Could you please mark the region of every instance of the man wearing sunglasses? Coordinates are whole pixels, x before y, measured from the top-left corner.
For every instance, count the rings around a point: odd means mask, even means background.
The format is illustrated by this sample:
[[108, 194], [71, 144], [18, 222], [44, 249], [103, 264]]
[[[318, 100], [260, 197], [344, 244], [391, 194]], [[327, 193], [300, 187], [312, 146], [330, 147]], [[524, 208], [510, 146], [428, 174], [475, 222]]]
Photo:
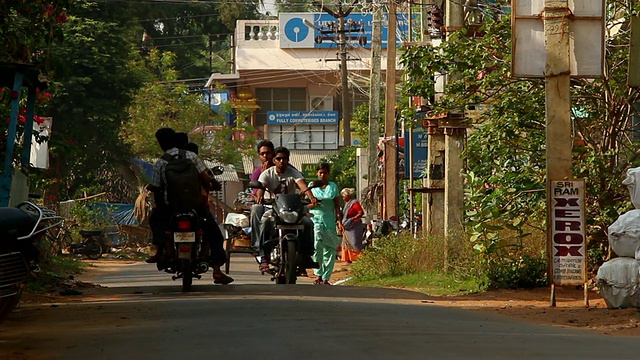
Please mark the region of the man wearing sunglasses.
[[[260, 174], [258, 181], [273, 194], [286, 193], [295, 193], [298, 188], [302, 193], [306, 193], [311, 202], [311, 208], [317, 204], [317, 200], [308, 188], [303, 176], [299, 171], [289, 165], [290, 151], [284, 147], [279, 147], [274, 150], [274, 162], [275, 166], [269, 167]], [[301, 236], [301, 247], [300, 252], [303, 257], [301, 268], [317, 268], [318, 264], [311, 259], [314, 250], [313, 227], [313, 222], [307, 217], [303, 217], [304, 230]], [[268, 264], [267, 259], [264, 255], [263, 245], [267, 236], [273, 231], [273, 222], [271, 217], [262, 217], [259, 227], [255, 229], [252, 228], [252, 232], [258, 230], [256, 235], [259, 242], [259, 248], [257, 249], [261, 258], [260, 270], [264, 273], [268, 270]], [[257, 206], [262, 206], [261, 203], [265, 194], [264, 190], [259, 189], [256, 194]], [[261, 212], [264, 213], [264, 207]]]

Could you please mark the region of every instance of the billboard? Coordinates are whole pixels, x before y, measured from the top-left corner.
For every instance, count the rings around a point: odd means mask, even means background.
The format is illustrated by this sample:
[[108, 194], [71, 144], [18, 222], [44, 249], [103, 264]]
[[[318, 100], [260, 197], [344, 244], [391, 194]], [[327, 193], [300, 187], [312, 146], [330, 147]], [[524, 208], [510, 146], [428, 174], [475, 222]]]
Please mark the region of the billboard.
[[[279, 30], [280, 48], [313, 48], [317, 49], [328, 48], [335, 48], [339, 45], [338, 24], [338, 19], [326, 13], [279, 13]], [[355, 46], [370, 49], [371, 47], [373, 14], [369, 13], [352, 13], [345, 17], [345, 25], [347, 46]], [[408, 13], [397, 13], [397, 46], [401, 44], [400, 39], [408, 39]], [[382, 40], [382, 48], [386, 48], [388, 40], [388, 14], [383, 14], [381, 34]], [[417, 14], [413, 17], [417, 20]]]

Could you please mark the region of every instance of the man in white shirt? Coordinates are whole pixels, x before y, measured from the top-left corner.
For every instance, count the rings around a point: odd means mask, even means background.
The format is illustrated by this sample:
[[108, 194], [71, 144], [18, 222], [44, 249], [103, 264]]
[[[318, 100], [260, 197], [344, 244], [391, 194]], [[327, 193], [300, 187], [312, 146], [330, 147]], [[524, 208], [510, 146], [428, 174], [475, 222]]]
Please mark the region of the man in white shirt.
[[[313, 207], [318, 202], [308, 187], [302, 174], [297, 170], [289, 165], [290, 151], [284, 147], [279, 147], [274, 150], [274, 163], [275, 165], [263, 171], [260, 175], [258, 181], [273, 194], [287, 193], [292, 194], [296, 193], [296, 189], [299, 189], [301, 193], [306, 193], [310, 200]], [[313, 268], [319, 266], [310, 258], [314, 251], [313, 238], [313, 223], [306, 215], [303, 219], [304, 229], [300, 239], [300, 252], [303, 258], [301, 268]], [[259, 230], [258, 237], [260, 241], [258, 252], [261, 257], [260, 271], [264, 273], [268, 270], [268, 260], [264, 251], [264, 243], [271, 234], [274, 227], [272, 217], [262, 217], [259, 229], [252, 229], [252, 231]], [[259, 189], [256, 194], [257, 203], [261, 204], [264, 194], [264, 190]]]

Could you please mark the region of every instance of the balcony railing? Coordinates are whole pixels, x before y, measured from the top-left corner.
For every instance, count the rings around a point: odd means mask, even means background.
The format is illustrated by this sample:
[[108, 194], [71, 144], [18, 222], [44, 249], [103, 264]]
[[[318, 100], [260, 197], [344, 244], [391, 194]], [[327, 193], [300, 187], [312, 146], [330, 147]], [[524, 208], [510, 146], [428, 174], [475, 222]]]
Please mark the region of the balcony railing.
[[240, 21], [238, 25], [237, 31], [242, 31], [244, 34], [238, 34], [238, 39], [244, 39], [244, 41], [279, 41], [279, 22], [276, 20], [246, 20], [244, 21]]

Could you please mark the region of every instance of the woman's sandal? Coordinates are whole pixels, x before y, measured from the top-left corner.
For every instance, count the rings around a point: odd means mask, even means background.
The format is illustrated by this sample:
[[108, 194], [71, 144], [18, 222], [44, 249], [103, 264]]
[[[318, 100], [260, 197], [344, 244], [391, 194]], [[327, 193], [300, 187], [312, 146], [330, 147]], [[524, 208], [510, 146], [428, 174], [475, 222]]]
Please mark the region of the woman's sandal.
[[315, 285], [319, 285], [323, 283], [323, 281], [321, 277], [319, 277], [317, 278], [313, 281], [314, 286]]

